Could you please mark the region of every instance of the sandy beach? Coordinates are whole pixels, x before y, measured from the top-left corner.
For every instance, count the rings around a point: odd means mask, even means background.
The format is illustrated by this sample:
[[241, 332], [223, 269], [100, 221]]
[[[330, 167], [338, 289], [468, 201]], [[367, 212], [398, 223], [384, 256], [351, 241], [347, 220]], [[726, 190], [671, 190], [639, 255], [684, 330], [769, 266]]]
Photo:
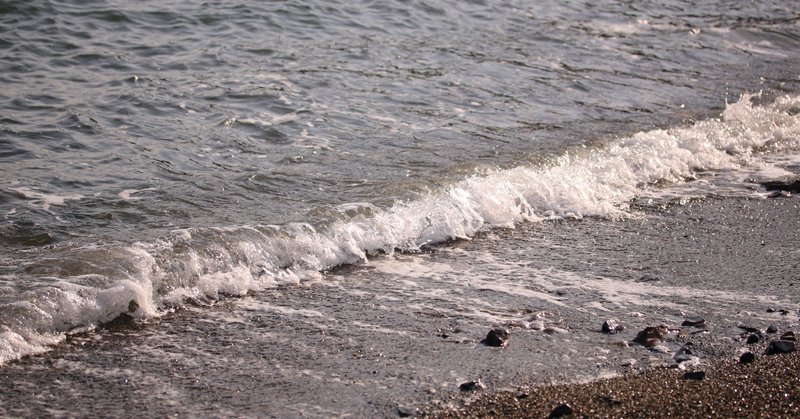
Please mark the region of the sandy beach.
[[[512, 390], [494, 391], [490, 389], [452, 394], [434, 401], [420, 415], [433, 417], [555, 417], [560, 415], [578, 417], [796, 417], [800, 414], [800, 353], [765, 355], [769, 342], [776, 340], [787, 330], [796, 334], [800, 310], [795, 306], [765, 310], [787, 320], [788, 329], [775, 331], [766, 324], [755, 325], [758, 343], [748, 344], [745, 324], [739, 336], [724, 335], [712, 330], [700, 335], [690, 335], [691, 327], [686, 327], [670, 338], [683, 344], [694, 342], [695, 353], [699, 347], [705, 354], [702, 364], [688, 366], [675, 363], [650, 369], [632, 369], [620, 376], [583, 383], [522, 386]], [[654, 212], [665, 215], [644, 221], [641, 233], [625, 237], [626, 248], [639, 248], [639, 252], [607, 250], [605, 256], [615, 259], [628, 258], [654, 266], [668, 266], [675, 281], [692, 281], [701, 289], [757, 290], [796, 297], [800, 288], [797, 259], [799, 222], [797, 198], [792, 197], [760, 200], [703, 200], [680, 206], [665, 207]], [[659, 239], [660, 246], [647, 246], [658, 230], [667, 233]], [[746, 351], [754, 354], [754, 361], [744, 364], [740, 358]], [[576, 257], [574, 263], [591, 263], [591, 258]], [[694, 263], [676, 263], [689, 255]]]
[[[563, 403], [578, 417], [796, 417], [798, 413], [798, 353], [764, 356], [766, 345], [788, 332], [798, 332], [797, 242], [800, 223], [796, 196], [765, 199], [707, 199], [684, 203], [640, 206], [637, 218], [617, 221], [590, 219], [524, 225], [514, 230], [497, 230], [470, 241], [450, 243], [423, 255], [399, 255], [400, 260], [347, 267], [329, 273], [325, 281], [305, 287], [279, 289], [182, 310], [148, 322], [78, 334], [43, 355], [23, 358], [0, 369], [0, 414], [7, 416], [88, 416], [96, 413], [233, 417], [243, 416], [482, 417], [546, 417]], [[477, 253], [489, 257], [495, 251], [512, 261], [535, 261], [535, 272], [579, 272], [577, 279], [524, 279], [546, 291], [537, 295], [552, 302], [532, 302], [525, 288], [488, 289], [504, 277], [471, 278], [471, 286], [460, 281]], [[632, 342], [645, 327], [663, 325], [671, 329], [649, 349]], [[510, 327], [508, 347], [496, 348], [480, 343], [492, 327]], [[615, 316], [626, 328], [613, 336], [600, 332], [606, 316]], [[417, 281], [426, 280], [422, 296], [412, 287], [398, 288], [398, 281]], [[484, 390], [461, 392], [461, 384], [480, 379]], [[481, 298], [496, 306], [481, 306], [481, 316], [466, 315]], [[701, 326], [685, 326], [680, 322], [704, 316]], [[738, 359], [749, 350], [756, 358], [744, 366]], [[703, 380], [685, 379], [683, 374], [702, 371]], [[542, 317], [522, 327], [519, 321], [527, 316]], [[691, 349], [683, 363], [675, 360], [684, 348]], [[570, 244], [568, 255], [557, 251], [564, 242]], [[759, 336], [756, 343], [747, 344], [751, 334]], [[636, 292], [649, 293], [641, 302]]]
[[746, 365], [730, 359], [719, 359], [701, 370], [706, 374], [702, 380], [685, 378], [686, 372], [680, 369], [662, 368], [583, 384], [523, 387], [513, 391], [477, 394], [458, 394], [437, 401], [421, 416], [443, 418], [484, 417], [507, 417], [511, 418], [559, 416], [559, 411], [566, 417], [647, 417], [651, 418], [682, 417], [705, 417], [709, 418], [732, 417], [750, 417], [791, 418], [800, 416], [800, 352], [788, 354], [758, 357], [755, 362]]

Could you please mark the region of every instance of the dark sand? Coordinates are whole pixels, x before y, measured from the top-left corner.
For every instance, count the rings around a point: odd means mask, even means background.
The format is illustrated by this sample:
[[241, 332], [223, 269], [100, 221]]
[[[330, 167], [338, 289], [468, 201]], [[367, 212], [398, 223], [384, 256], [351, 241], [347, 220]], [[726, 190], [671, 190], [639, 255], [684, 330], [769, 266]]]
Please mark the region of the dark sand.
[[[521, 225], [516, 230], [496, 230], [474, 240], [446, 244], [422, 256], [400, 255], [400, 267], [445, 263], [454, 268], [441, 280], [423, 273], [400, 277], [369, 267], [346, 267], [309, 286], [265, 291], [221, 302], [211, 307], [190, 307], [130, 328], [97, 331], [73, 337], [44, 355], [25, 358], [0, 367], [0, 416], [23, 417], [169, 416], [190, 417], [395, 417], [402, 414], [454, 417], [473, 416], [545, 417], [560, 403], [569, 403], [579, 415], [641, 417], [798, 417], [798, 355], [761, 356], [766, 341], [751, 346], [739, 337], [738, 319], [762, 330], [773, 323], [779, 330], [799, 332], [800, 286], [800, 213], [797, 197], [769, 199], [708, 199], [684, 204], [638, 207], [641, 217], [620, 221], [591, 219]], [[614, 337], [599, 333], [605, 311], [578, 310], [603, 297], [575, 282], [560, 284], [523, 276], [544, 271], [575, 273], [578, 282], [598, 277], [615, 279], [615, 286], [639, 287], [638, 278], [648, 274], [658, 279], [651, 287], [690, 290], [690, 295], [661, 295], [670, 305], [645, 304], [614, 309], [617, 316], [636, 308], [643, 316], [620, 318], [629, 327]], [[699, 361], [685, 370], [700, 369], [708, 373], [703, 381], [683, 381], [682, 370], [669, 368], [673, 354], [626, 345], [642, 327], [663, 321], [677, 328], [684, 317], [703, 314], [709, 333], [693, 334], [691, 327], [670, 335], [664, 343], [669, 352], [692, 340]], [[568, 329], [564, 334], [514, 327], [507, 349], [487, 348], [478, 343], [494, 325], [483, 316], [458, 315], [478, 298], [497, 305], [478, 307], [498, 319], [516, 318], [543, 310], [558, 313], [545, 324]], [[462, 272], [478, 272], [485, 263], [475, 255], [491, 256], [519, 270], [519, 277], [503, 278], [521, 286], [504, 292], [451, 281]], [[771, 306], [775, 300], [746, 298], [740, 305], [707, 296], [717, 290], [742, 295], [778, 296], [785, 306]], [[487, 388], [480, 392], [460, 393], [459, 384], [479, 377]], [[758, 355], [753, 365], [736, 365], [740, 353], [748, 348]], [[515, 291], [533, 290], [563, 303], [560, 307]], [[564, 386], [597, 378], [604, 373], [622, 377]], [[403, 286], [397, 280], [419, 280], [419, 287]], [[293, 314], [295, 309], [313, 310], [321, 315]], [[787, 309], [786, 315], [766, 310]]]
[[684, 379], [684, 370], [661, 368], [640, 373], [583, 384], [524, 387], [514, 391], [479, 394], [457, 394], [438, 400], [421, 415], [446, 418], [481, 417], [548, 417], [559, 405], [568, 404], [573, 412], [572, 417], [679, 417], [686, 418], [706, 417], [710, 418], [729, 417], [775, 417], [800, 418], [800, 352], [768, 356], [758, 354], [755, 362], [744, 365], [729, 359], [719, 360], [703, 370], [706, 374], [703, 380]]
[[[712, 332], [703, 337], [712, 344], [704, 348], [708, 363], [686, 368], [664, 367], [632, 371], [621, 376], [587, 383], [546, 385], [523, 385], [514, 390], [461, 392], [441, 397], [416, 413], [421, 416], [449, 418], [460, 417], [549, 417], [562, 404], [568, 404], [572, 413], [563, 417], [779, 417], [800, 418], [800, 352], [775, 355], [763, 355], [767, 343], [782, 334], [763, 334], [764, 340], [749, 346], [743, 337], [726, 346], [716, 343]], [[786, 296], [796, 302], [800, 283], [800, 214], [797, 196], [768, 199], [708, 199], [683, 205], [669, 205], [658, 208], [642, 208], [648, 215], [632, 232], [630, 222], [618, 223], [620, 240], [593, 248], [593, 255], [586, 254], [571, 258], [570, 263], [580, 270], [593, 269], [611, 277], [639, 269], [656, 271], [664, 283], [692, 283], [700, 289], [746, 290]], [[584, 223], [566, 224], [547, 233], [590, 240], [593, 230]], [[797, 333], [800, 314], [797, 303], [785, 315], [790, 329]], [[757, 359], [747, 365], [739, 362], [739, 354], [751, 350]], [[684, 379], [686, 371], [704, 371], [705, 377], [700, 380]], [[603, 259], [619, 261], [598, 266]], [[688, 341], [696, 338], [685, 336], [681, 340]]]

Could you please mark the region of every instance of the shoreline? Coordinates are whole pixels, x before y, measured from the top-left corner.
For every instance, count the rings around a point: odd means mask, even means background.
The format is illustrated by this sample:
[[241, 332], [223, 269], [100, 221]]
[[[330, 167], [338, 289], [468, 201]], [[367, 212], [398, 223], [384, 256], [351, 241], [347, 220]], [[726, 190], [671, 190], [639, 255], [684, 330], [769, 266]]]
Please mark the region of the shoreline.
[[[783, 310], [767, 308], [753, 300], [753, 306], [741, 307], [743, 313], [775, 314], [774, 322], [784, 322], [781, 331], [769, 330], [767, 323], [755, 325], [759, 343], [747, 344], [748, 333], [743, 324], [738, 337], [712, 323], [702, 334], [692, 327], [685, 327], [675, 336], [664, 337], [673, 346], [695, 343], [695, 362], [654, 364], [631, 368], [617, 376], [570, 383], [545, 383], [533, 372], [515, 387], [448, 393], [436, 398], [416, 412], [417, 416], [436, 418], [495, 417], [800, 417], [800, 351], [765, 356], [767, 346], [787, 331], [798, 333], [800, 313], [796, 304]], [[797, 266], [791, 255], [797, 253], [798, 237], [798, 201], [796, 195], [762, 199], [708, 199], [677, 206], [668, 205], [658, 209], [642, 208], [647, 215], [641, 226], [654, 225], [626, 237], [641, 244], [651, 241], [647, 236], [658, 229], [666, 233], [656, 252], [650, 246], [640, 246], [641, 254], [627, 257], [661, 267], [659, 283], [666, 285], [690, 282], [700, 294], [705, 290], [741, 290], [745, 293], [754, 291], [782, 295], [791, 300], [800, 285]], [[578, 223], [568, 226], [572, 233], [560, 233], [577, 237], [590, 231]], [[752, 351], [756, 360], [742, 364], [740, 355]], [[605, 250], [610, 260], [625, 258], [613, 250]], [[646, 350], [630, 340], [630, 345], [642, 351]], [[637, 248], [637, 243], [626, 245], [628, 249]], [[690, 257], [693, 263], [678, 263]], [[703, 372], [698, 376], [691, 376], [692, 372]]]
[[[768, 342], [788, 331], [800, 332], [798, 261], [800, 230], [797, 195], [771, 199], [706, 199], [678, 205], [667, 204], [636, 208], [642, 216], [622, 221], [590, 219], [529, 224], [513, 230], [494, 230], [475, 240], [454, 242], [425, 254], [401, 255], [329, 273], [328, 280], [310, 286], [269, 290], [204, 306], [189, 306], [165, 317], [129, 327], [102, 329], [73, 339], [40, 356], [25, 358], [0, 367], [0, 415], [27, 417], [144, 414], [150, 416], [236, 417], [248, 416], [373, 417], [421, 416], [440, 417], [546, 417], [561, 403], [570, 403], [577, 416], [689, 417], [704, 416], [798, 416], [798, 354], [761, 356]], [[631, 343], [642, 329], [663, 324], [683, 331], [668, 333], [653, 351]], [[512, 329], [507, 348], [494, 348], [480, 343], [495, 326]], [[601, 334], [601, 324], [614, 316], [627, 328], [614, 335]], [[692, 341], [692, 358], [673, 369], [675, 352]], [[739, 325], [765, 331], [761, 342], [750, 345]], [[459, 384], [479, 379], [488, 387], [484, 391], [462, 392]], [[735, 363], [744, 349], [757, 353], [756, 362], [745, 366]], [[682, 373], [698, 369], [706, 373], [704, 381], [683, 380]], [[681, 321], [701, 315], [706, 327], [681, 326]]]
[[675, 368], [662, 368], [579, 384], [521, 387], [514, 391], [487, 392], [480, 394], [454, 394], [432, 403], [420, 416], [435, 418], [495, 417], [555, 417], [559, 406], [567, 404], [574, 417], [800, 417], [800, 351], [786, 354], [774, 355], [757, 355], [754, 362], [746, 365], [731, 359], [719, 359], [703, 370], [705, 377], [700, 380], [684, 378], [685, 371]]

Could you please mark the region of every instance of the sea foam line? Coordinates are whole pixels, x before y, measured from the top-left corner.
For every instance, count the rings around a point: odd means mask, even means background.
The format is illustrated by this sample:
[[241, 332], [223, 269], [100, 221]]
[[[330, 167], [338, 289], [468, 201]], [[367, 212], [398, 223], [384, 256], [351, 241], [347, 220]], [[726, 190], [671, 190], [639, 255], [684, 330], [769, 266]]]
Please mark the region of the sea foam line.
[[760, 164], [759, 153], [793, 153], [800, 149], [800, 97], [785, 96], [768, 105], [754, 107], [748, 94], [728, 105], [720, 118], [697, 122], [691, 126], [641, 132], [597, 148], [575, 149], [541, 166], [524, 166], [473, 176], [414, 201], [400, 202], [385, 210], [366, 204], [351, 204], [342, 212], [348, 215], [328, 225], [292, 224], [280, 226], [265, 225], [183, 230], [155, 242], [101, 250], [91, 249], [64, 256], [64, 260], [77, 257], [119, 274], [119, 278], [84, 274], [47, 279], [47, 285], [18, 295], [17, 299], [4, 298], [0, 304], [0, 364], [27, 354], [41, 352], [73, 329], [106, 321], [135, 307], [133, 315], [141, 317], [157, 316], [169, 307], [193, 301], [213, 301], [219, 294], [240, 295], [267, 288], [313, 281], [335, 266], [366, 261], [370, 254], [412, 251], [451, 239], [470, 238], [483, 228], [512, 227], [522, 222], [591, 216], [618, 218], [627, 216], [627, 204], [651, 183], [662, 181], [680, 182], [698, 172], [730, 170]]

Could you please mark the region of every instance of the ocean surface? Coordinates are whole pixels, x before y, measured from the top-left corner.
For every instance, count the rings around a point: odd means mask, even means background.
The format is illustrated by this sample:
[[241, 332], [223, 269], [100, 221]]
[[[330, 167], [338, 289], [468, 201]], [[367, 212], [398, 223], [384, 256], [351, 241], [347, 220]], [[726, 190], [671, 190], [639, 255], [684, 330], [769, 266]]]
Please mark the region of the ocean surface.
[[[256, 331], [284, 343], [334, 326], [343, 335], [393, 336], [374, 343], [387, 349], [418, 332], [413, 324], [381, 323], [363, 312], [401, 310], [448, 320], [449, 332], [511, 324], [529, 330], [567, 330], [562, 323], [612, 303], [622, 313], [640, 312], [669, 296], [672, 308], [691, 302], [691, 289], [621, 281], [634, 275], [619, 266], [591, 272], [568, 262], [536, 270], [537, 260], [594, 252], [583, 238], [595, 229], [636, 229], [640, 206], [681, 205], [696, 199], [763, 199], [770, 194], [754, 181], [792, 176], [800, 166], [800, 4], [789, 1], [458, 1], [48, 1], [0, 2], [0, 364], [0, 372], [27, 356], [51, 356], [81, 340], [103, 337], [99, 326], [125, 313], [135, 319], [139, 332], [114, 339], [103, 354], [125, 353], [149, 338], [166, 345], [178, 338], [183, 351], [210, 351], [218, 366], [227, 363], [225, 342], [200, 343], [192, 332], [171, 333], [171, 325], [196, 323], [212, 329], [260, 322]], [[264, 349], [263, 362], [295, 384], [294, 396], [323, 393], [332, 374], [340, 379], [347, 365], [310, 339], [301, 347]], [[286, 403], [257, 410], [178, 410], [181, 414], [340, 414], [360, 402], [357, 397], [341, 405]], [[471, 376], [454, 373], [459, 363], [419, 359], [410, 380], [425, 388], [450, 388]], [[556, 306], [572, 309], [560, 288], [583, 288], [582, 310], [553, 314]], [[721, 307], [737, 308], [736, 287], [707, 294]], [[162, 352], [132, 351], [141, 360], [169, 358]], [[245, 327], [236, 332], [240, 343], [256, 332]], [[750, 300], [782, 301], [767, 292]], [[75, 371], [101, 371], [106, 367], [73, 366]], [[256, 360], [236, 368], [260, 368]]]

